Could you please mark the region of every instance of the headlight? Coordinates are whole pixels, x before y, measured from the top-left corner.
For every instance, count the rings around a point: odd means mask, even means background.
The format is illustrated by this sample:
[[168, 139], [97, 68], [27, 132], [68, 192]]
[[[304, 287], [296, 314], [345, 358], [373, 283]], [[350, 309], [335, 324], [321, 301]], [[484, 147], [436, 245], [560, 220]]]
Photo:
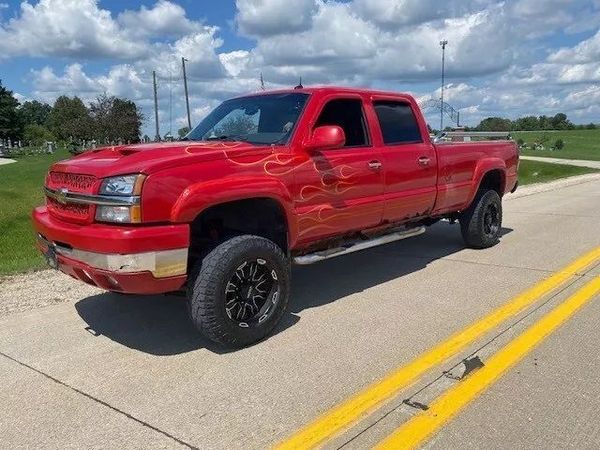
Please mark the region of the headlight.
[[129, 175], [106, 178], [102, 183], [100, 188], [99, 195], [105, 195], [128, 196], [140, 195], [143, 181], [146, 176], [139, 174], [134, 175]]
[[[141, 222], [141, 211], [139, 203], [139, 196], [141, 193], [142, 185], [146, 175], [136, 174], [106, 178], [101, 184], [99, 194], [102, 195], [116, 197], [132, 197], [131, 199], [122, 199], [127, 204], [118, 206], [108, 205], [98, 205], [96, 208], [95, 220], [103, 222], [122, 223], [137, 223]], [[128, 205], [130, 200], [132, 204]]]

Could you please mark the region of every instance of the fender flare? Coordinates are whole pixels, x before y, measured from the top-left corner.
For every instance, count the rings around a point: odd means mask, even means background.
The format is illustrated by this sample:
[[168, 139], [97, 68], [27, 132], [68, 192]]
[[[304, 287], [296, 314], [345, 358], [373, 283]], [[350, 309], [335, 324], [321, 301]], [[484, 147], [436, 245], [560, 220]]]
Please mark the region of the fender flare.
[[293, 246], [297, 239], [297, 223], [295, 219], [292, 196], [282, 181], [276, 178], [248, 176], [229, 179], [225, 178], [196, 183], [189, 186], [183, 191], [171, 209], [171, 221], [178, 223], [191, 223], [197, 216], [210, 207], [239, 200], [262, 198], [274, 200], [281, 208], [286, 217], [289, 246]]
[[486, 174], [495, 170], [499, 170], [502, 176], [500, 190], [502, 194], [505, 192], [506, 184], [506, 165], [505, 161], [499, 158], [485, 158], [478, 161], [478, 162], [475, 168], [471, 190], [465, 208], [471, 205], [480, 187], [482, 181]]

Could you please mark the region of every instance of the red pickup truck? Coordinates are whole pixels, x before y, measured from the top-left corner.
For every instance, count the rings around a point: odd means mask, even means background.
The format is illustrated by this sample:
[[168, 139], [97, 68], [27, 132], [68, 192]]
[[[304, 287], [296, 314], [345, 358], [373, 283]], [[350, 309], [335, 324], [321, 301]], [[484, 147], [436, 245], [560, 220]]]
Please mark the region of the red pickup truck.
[[439, 219], [459, 220], [465, 244], [478, 249], [498, 243], [502, 217], [502, 196], [517, 187], [518, 149], [511, 140], [435, 143], [430, 140], [427, 125], [414, 98], [405, 94], [335, 87], [301, 88], [262, 92], [228, 100], [221, 104], [181, 141], [108, 147], [94, 150], [51, 166], [45, 182], [46, 205], [32, 211], [39, 246], [50, 265], [77, 279], [113, 292], [149, 294], [188, 290], [190, 316], [197, 328], [211, 340], [229, 347], [247, 346], [269, 335], [284, 313], [290, 293], [290, 264], [306, 264], [419, 234]]

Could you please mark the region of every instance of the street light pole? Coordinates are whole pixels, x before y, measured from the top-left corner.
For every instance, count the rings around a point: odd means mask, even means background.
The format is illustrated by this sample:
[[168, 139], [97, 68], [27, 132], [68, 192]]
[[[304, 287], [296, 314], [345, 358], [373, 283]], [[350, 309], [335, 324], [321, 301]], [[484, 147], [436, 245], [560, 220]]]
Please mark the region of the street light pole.
[[444, 99], [444, 88], [445, 66], [445, 49], [448, 42], [447, 40], [441, 40], [440, 44], [442, 48], [442, 68], [441, 91], [441, 97], [440, 120], [440, 132], [444, 131], [443, 130], [443, 121]]
[[155, 141], [160, 141], [159, 123], [158, 112], [157, 90], [156, 77], [156, 72], [154, 71], [152, 72], [153, 76], [153, 84], [154, 102], [155, 124]]
[[191, 122], [190, 111], [189, 102], [188, 89], [186, 72], [186, 68], [185, 63], [188, 60], [183, 57], [181, 58], [182, 62], [183, 72], [184, 87], [186, 104], [187, 114], [188, 129], [191, 131]]

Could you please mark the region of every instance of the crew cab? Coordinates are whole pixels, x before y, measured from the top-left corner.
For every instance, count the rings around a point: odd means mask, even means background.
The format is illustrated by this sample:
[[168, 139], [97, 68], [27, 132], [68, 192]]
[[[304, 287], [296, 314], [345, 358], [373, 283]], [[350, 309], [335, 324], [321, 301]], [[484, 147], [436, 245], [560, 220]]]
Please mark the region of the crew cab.
[[39, 247], [50, 265], [77, 279], [109, 291], [137, 294], [153, 294], [187, 290], [190, 316], [200, 333], [225, 347], [244, 347], [267, 337], [284, 314], [290, 294], [290, 264], [306, 264], [423, 233], [426, 227], [441, 219], [459, 222], [466, 246], [477, 248], [493, 247], [499, 240], [502, 218], [502, 197], [517, 186], [518, 149], [513, 141], [432, 142], [426, 122], [414, 98], [405, 94], [348, 88], [300, 86], [294, 89], [261, 92], [230, 99], [221, 104], [180, 141], [118, 146], [95, 149], [51, 166], [45, 182], [46, 203], [32, 212]]

